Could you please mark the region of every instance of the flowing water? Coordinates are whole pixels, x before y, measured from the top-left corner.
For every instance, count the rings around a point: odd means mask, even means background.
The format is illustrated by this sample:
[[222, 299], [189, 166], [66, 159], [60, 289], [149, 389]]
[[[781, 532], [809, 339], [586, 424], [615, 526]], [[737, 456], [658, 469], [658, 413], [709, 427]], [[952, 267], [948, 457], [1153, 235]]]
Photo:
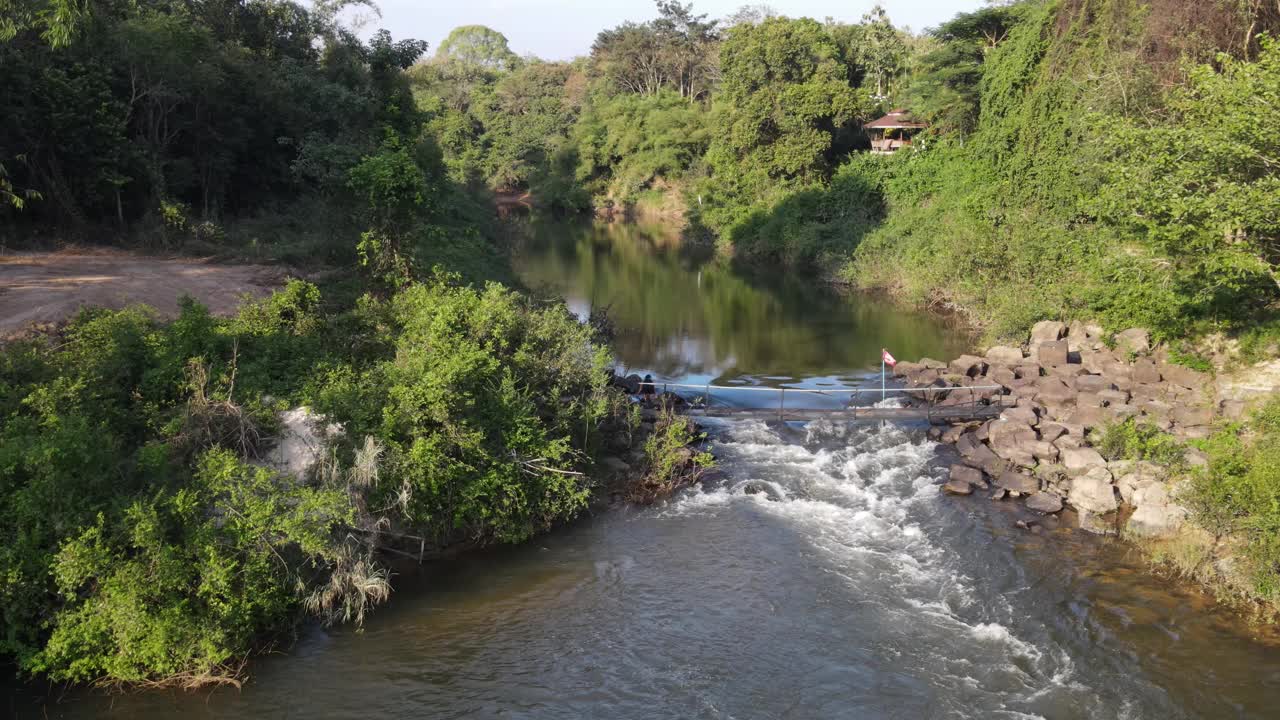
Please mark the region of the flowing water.
[[[218, 718], [1153, 718], [1280, 718], [1280, 644], [1193, 589], [1150, 571], [1128, 547], [1048, 522], [1040, 535], [1015, 529], [1016, 504], [942, 496], [937, 489], [950, 452], [927, 440], [922, 427], [810, 425], [806, 427], [725, 421], [709, 428], [726, 477], [651, 508], [616, 510], [590, 517], [523, 546], [479, 552], [400, 577], [391, 605], [377, 611], [363, 630], [308, 628], [288, 651], [256, 661], [245, 688], [201, 693], [145, 692], [113, 697], [79, 691], [58, 699], [25, 688], [10, 704], [21, 717]], [[930, 317], [908, 314], [865, 298], [839, 298], [801, 282], [740, 275], [634, 226], [542, 226], [520, 255], [521, 277], [563, 295], [578, 312], [608, 304], [619, 331], [619, 358], [629, 368], [671, 379], [803, 387], [859, 383], [877, 385], [879, 348], [886, 345], [904, 357], [947, 356], [965, 341]]]

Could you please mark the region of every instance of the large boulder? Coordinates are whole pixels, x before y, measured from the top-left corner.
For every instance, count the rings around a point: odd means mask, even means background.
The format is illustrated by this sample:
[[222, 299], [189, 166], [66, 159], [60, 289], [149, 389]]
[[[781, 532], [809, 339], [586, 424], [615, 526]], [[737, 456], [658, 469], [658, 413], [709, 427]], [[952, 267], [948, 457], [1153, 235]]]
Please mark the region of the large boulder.
[[1168, 490], [1164, 483], [1156, 482], [1140, 488], [1133, 494], [1133, 503], [1136, 509], [1127, 522], [1126, 529], [1129, 533], [1144, 537], [1167, 537], [1176, 533], [1187, 517], [1187, 510], [1171, 500]]
[[1035, 360], [1041, 367], [1047, 367], [1067, 365], [1069, 353], [1067, 342], [1059, 340], [1035, 343], [1033, 346], [1035, 350]]
[[618, 384], [626, 393], [633, 395], [638, 394], [642, 379], [639, 375], [633, 373], [619, 379]]
[[950, 482], [957, 483], [962, 483], [983, 488], [987, 487], [982, 471], [979, 469], [962, 464], [952, 464], [949, 469], [949, 473], [948, 478]]
[[1075, 402], [1076, 391], [1060, 378], [1056, 377], [1042, 377], [1037, 382], [1037, 396], [1040, 402], [1047, 406], [1059, 406], [1071, 404]]
[[1116, 347], [1121, 353], [1142, 354], [1149, 352], [1150, 348], [1150, 335], [1147, 330], [1139, 328], [1131, 328], [1116, 334], [1114, 338]]
[[1053, 442], [1063, 435], [1067, 433], [1067, 428], [1060, 423], [1052, 422], [1043, 422], [1037, 427], [1042, 441], [1049, 442]]
[[1056, 513], [1062, 510], [1063, 505], [1062, 500], [1059, 496], [1053, 493], [1040, 491], [1033, 494], [1026, 499], [1026, 506], [1033, 511], [1045, 514], [1049, 514]]
[[1039, 420], [1037, 413], [1033, 407], [1025, 405], [1020, 405], [1006, 409], [1000, 415], [1000, 419], [1021, 423], [1028, 426], [1033, 426], [1037, 424]]
[[1077, 509], [1092, 513], [1103, 514], [1115, 511], [1118, 507], [1114, 486], [1112, 484], [1112, 476], [1104, 465], [1091, 466], [1086, 473], [1073, 478], [1070, 492], [1067, 499]]
[[1155, 362], [1148, 358], [1140, 358], [1133, 363], [1131, 376], [1135, 383], [1153, 384], [1161, 382], [1161, 375]]
[[1022, 466], [1031, 467], [1036, 463], [1033, 448], [1038, 439], [1032, 427], [1022, 422], [1002, 419], [992, 423], [988, 430], [990, 448], [998, 456]]
[[1100, 393], [1106, 391], [1111, 391], [1114, 387], [1113, 383], [1101, 375], [1095, 374], [1083, 374], [1074, 378], [1073, 383], [1074, 389], [1080, 392]]
[[1019, 348], [1011, 346], [993, 346], [986, 351], [985, 356], [988, 362], [992, 364], [1001, 364], [1011, 366], [1015, 366], [1023, 363], [1024, 357], [1022, 350]]
[[1184, 366], [1175, 364], [1163, 363], [1158, 368], [1164, 380], [1175, 385], [1192, 390], [1200, 390], [1209, 385], [1212, 379], [1207, 373], [1200, 372]]
[[926, 368], [919, 363], [899, 360], [893, 367], [892, 374], [896, 377], [912, 377]]
[[995, 477], [995, 485], [1010, 491], [1016, 492], [1027, 495], [1040, 491], [1040, 484], [1038, 479], [1034, 477], [1013, 471], [1006, 471]]
[[1180, 406], [1173, 409], [1169, 418], [1179, 425], [1184, 426], [1206, 426], [1212, 423], [1213, 419], [1213, 413], [1209, 408], [1200, 407]]
[[1095, 467], [1106, 467], [1106, 460], [1093, 448], [1083, 448], [1063, 450], [1060, 455], [1060, 461], [1070, 474], [1075, 475], [1086, 473]]
[[1068, 328], [1064, 323], [1056, 321], [1041, 321], [1032, 326], [1030, 344], [1033, 348], [1043, 342], [1051, 342], [1059, 340], [1065, 336]]
[[984, 359], [973, 355], [969, 355], [965, 354], [960, 356], [951, 362], [949, 366], [950, 372], [961, 376], [970, 377], [974, 377], [982, 375], [986, 372], [988, 365]]
[[1091, 350], [1102, 346], [1101, 340], [1104, 330], [1098, 325], [1077, 320], [1070, 323], [1067, 336], [1071, 351], [1077, 351]]
[[1116, 479], [1115, 483], [1123, 501], [1127, 504], [1134, 505], [1134, 495], [1140, 489], [1153, 484], [1161, 482], [1165, 474], [1161, 467], [1152, 463], [1143, 461], [1123, 466], [1119, 463], [1110, 463], [1108, 467]]

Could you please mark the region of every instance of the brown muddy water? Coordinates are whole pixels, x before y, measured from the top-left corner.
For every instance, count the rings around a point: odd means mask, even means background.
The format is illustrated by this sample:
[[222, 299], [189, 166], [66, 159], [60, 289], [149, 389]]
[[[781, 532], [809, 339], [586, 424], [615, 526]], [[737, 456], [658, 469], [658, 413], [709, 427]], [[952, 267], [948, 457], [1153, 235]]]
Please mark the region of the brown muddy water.
[[[293, 647], [252, 663], [252, 679], [240, 691], [105, 693], [14, 688], [6, 707], [20, 718], [816, 718], [1280, 718], [1280, 643], [1182, 582], [1151, 571], [1126, 544], [1051, 525], [1038, 536], [1013, 528], [1022, 511], [1014, 504], [941, 496], [938, 487], [950, 456], [917, 426], [783, 426], [723, 421], [709, 428], [726, 477], [651, 508], [617, 510], [589, 517], [524, 546], [479, 552], [399, 577], [392, 603], [376, 612], [361, 631], [307, 627]], [[877, 385], [879, 347], [887, 346], [901, 357], [946, 356], [964, 348], [965, 339], [933, 319], [859, 297], [840, 298], [808, 284], [742, 274], [710, 263], [664, 237], [634, 226], [541, 226], [521, 251], [518, 269], [525, 281], [560, 294], [580, 313], [607, 304], [619, 328], [619, 357], [628, 368], [669, 380], [786, 386]]]

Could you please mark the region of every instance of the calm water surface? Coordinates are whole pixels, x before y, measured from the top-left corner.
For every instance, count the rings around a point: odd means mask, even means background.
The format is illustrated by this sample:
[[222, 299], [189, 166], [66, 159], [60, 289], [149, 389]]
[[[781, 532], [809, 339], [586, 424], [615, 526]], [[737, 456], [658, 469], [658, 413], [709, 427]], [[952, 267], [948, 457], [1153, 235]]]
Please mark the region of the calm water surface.
[[[725, 422], [710, 427], [727, 479], [683, 493], [658, 507], [604, 512], [524, 546], [477, 553], [399, 578], [396, 597], [360, 631], [308, 629], [289, 651], [254, 662], [252, 681], [239, 691], [138, 693], [114, 698], [77, 691], [56, 702], [26, 688], [9, 703], [19, 717], [204, 718], [1280, 718], [1280, 645], [1183, 584], [1153, 574], [1122, 544], [1051, 526], [1038, 536], [1014, 529], [1016, 505], [943, 497], [937, 486], [950, 457], [917, 427], [769, 426], [756, 422]], [[630, 368], [669, 380], [798, 386], [877, 384], [879, 347], [888, 346], [902, 357], [947, 356], [966, 344], [940, 322], [861, 298], [838, 298], [801, 280], [747, 276], [710, 264], [663, 235], [632, 226], [542, 226], [520, 253], [519, 271], [526, 282], [560, 293], [578, 313], [606, 305], [619, 327], [619, 358]], [[747, 483], [770, 492], [747, 494]]]

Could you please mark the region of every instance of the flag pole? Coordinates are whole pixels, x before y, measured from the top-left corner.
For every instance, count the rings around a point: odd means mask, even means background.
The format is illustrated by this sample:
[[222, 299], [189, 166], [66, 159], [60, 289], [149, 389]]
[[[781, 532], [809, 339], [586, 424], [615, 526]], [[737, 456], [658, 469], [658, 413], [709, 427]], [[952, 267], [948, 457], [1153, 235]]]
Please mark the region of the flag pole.
[[885, 378], [885, 358], [884, 356], [886, 351], [882, 348], [881, 369], [882, 403], [886, 399]]

